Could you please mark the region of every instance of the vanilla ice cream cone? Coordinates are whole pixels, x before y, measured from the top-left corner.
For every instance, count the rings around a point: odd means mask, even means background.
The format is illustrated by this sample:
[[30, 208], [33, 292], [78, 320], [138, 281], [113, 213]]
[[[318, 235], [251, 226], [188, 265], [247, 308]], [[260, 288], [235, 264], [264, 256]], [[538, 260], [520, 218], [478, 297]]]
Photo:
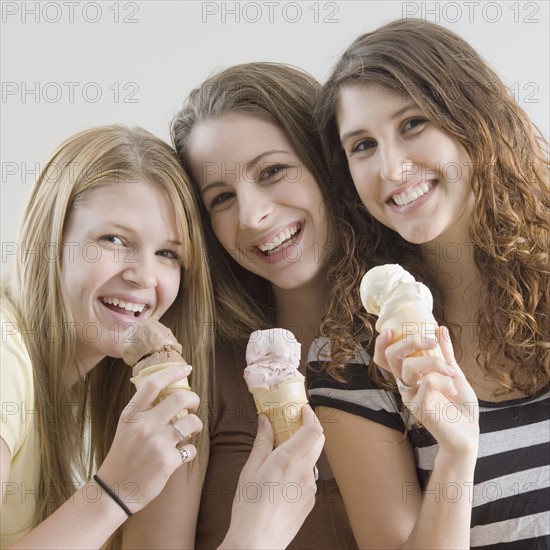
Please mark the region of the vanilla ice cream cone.
[[[415, 335], [419, 335], [422, 342], [428, 338], [436, 339], [437, 323], [432, 312], [433, 299], [430, 291], [426, 286], [418, 282], [405, 270], [397, 264], [389, 264], [373, 268], [366, 273], [362, 280], [360, 289], [362, 302], [369, 313], [377, 315], [376, 330], [380, 333], [388, 329], [392, 330], [393, 335], [392, 342], [404, 341]], [[443, 357], [440, 346], [430, 350], [424, 350], [413, 353], [409, 356], [436, 356]]]
[[[402, 307], [396, 315], [382, 324], [381, 331], [388, 329], [392, 329], [393, 337], [391, 343], [400, 342], [406, 342], [407, 339], [415, 335], [419, 335], [422, 342], [429, 338], [436, 339], [436, 330], [438, 325], [431, 312], [422, 307], [418, 307], [417, 303], [403, 308]], [[439, 345], [435, 348], [430, 350], [422, 350], [409, 355], [410, 357], [429, 356], [438, 356], [443, 358]]]

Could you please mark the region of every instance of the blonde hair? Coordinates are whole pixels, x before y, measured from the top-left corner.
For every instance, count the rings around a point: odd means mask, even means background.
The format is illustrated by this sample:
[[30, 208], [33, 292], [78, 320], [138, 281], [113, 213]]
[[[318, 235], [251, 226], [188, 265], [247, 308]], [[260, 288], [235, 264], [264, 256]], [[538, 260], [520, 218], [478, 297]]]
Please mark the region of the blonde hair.
[[[62, 251], [64, 226], [71, 207], [98, 186], [140, 179], [161, 186], [173, 203], [183, 242], [182, 274], [178, 297], [161, 319], [171, 329], [183, 347], [183, 355], [194, 368], [191, 378], [192, 389], [201, 397], [201, 412], [210, 400], [210, 374], [212, 349], [213, 299], [207, 263], [203, 256], [203, 238], [196, 200], [176, 155], [171, 147], [145, 130], [114, 125], [89, 129], [69, 138], [54, 153], [42, 171], [27, 205], [20, 234], [20, 247], [35, 253], [19, 255], [11, 273], [2, 286], [2, 297], [24, 331], [33, 331], [36, 337], [25, 340], [33, 367], [40, 446], [40, 498], [35, 515], [35, 524], [41, 523], [74, 493], [74, 477], [90, 478], [94, 467], [102, 463], [111, 446], [121, 412], [133, 393], [129, 369], [121, 360], [107, 357], [79, 382], [71, 386], [69, 381], [74, 380], [75, 336], [70, 310], [61, 288], [61, 258], [58, 252], [52, 260], [51, 249]], [[209, 438], [206, 430], [199, 437], [198, 445], [201, 457], [207, 455]], [[87, 454], [83, 441], [87, 422], [91, 422], [91, 440]], [[52, 328], [56, 329], [56, 339], [51, 336]], [[47, 494], [54, 487], [56, 495]], [[48, 408], [56, 414], [46, 414]]]
[[[303, 164], [319, 184], [327, 179], [328, 175], [313, 120], [313, 111], [319, 92], [319, 83], [303, 70], [283, 64], [258, 62], [233, 66], [214, 75], [203, 83], [199, 88], [193, 90], [172, 122], [172, 141], [183, 165], [190, 175], [189, 144], [195, 125], [236, 112], [259, 117], [271, 122], [280, 128]], [[273, 326], [276, 314], [271, 288], [269, 282], [241, 267], [221, 245], [213, 232], [208, 214], [201, 201], [201, 212], [208, 244], [208, 255], [211, 266], [217, 305], [216, 324], [216, 334], [219, 339], [244, 344], [252, 331]], [[336, 243], [343, 243], [346, 238], [345, 224], [329, 216], [329, 234]], [[331, 264], [330, 259], [343, 250], [337, 246], [331, 246], [327, 254], [326, 265]], [[193, 181], [196, 193], [200, 197], [197, 183]]]
[[[362, 258], [385, 258], [386, 262], [399, 261], [399, 255], [420, 257], [419, 249], [411, 245], [406, 249], [402, 238], [372, 218], [358, 199], [339, 138], [336, 115], [341, 87], [347, 85], [360, 85], [372, 82], [400, 91], [411, 97], [427, 115], [464, 146], [472, 162], [471, 186], [476, 200], [470, 223], [470, 237], [474, 245], [474, 259], [483, 285], [478, 317], [480, 354], [477, 359], [487, 375], [500, 383], [500, 395], [518, 389], [531, 394], [550, 379], [549, 267], [550, 189], [548, 181], [548, 144], [516, 102], [505, 85], [473, 48], [459, 36], [439, 25], [415, 19], [395, 21], [356, 39], [339, 60], [323, 89], [316, 115], [326, 157], [338, 178], [334, 179], [342, 215], [348, 216], [354, 226], [370, 232], [371, 237], [350, 261], [353, 266], [363, 263]], [[331, 289], [334, 295], [351, 286], [350, 275], [356, 277], [357, 269], [351, 269], [344, 264], [337, 285]], [[346, 320], [337, 324], [336, 340], [348, 342]], [[498, 367], [503, 364], [512, 364], [510, 372], [502, 372]], [[355, 296], [355, 308], [360, 309], [359, 295]]]

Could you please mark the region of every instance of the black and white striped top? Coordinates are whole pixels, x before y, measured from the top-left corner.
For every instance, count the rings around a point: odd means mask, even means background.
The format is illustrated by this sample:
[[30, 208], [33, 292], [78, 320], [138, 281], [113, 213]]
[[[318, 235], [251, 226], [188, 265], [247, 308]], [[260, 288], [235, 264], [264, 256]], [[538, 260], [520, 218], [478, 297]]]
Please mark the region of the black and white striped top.
[[[473, 502], [470, 547], [488, 550], [539, 550], [550, 549], [550, 390], [546, 388], [533, 397], [493, 403], [480, 401], [480, 432], [479, 451], [473, 486], [469, 488]], [[379, 388], [367, 375], [368, 354], [360, 353], [356, 362], [348, 366], [349, 380], [345, 383], [336, 382], [322, 371], [322, 364], [310, 351], [310, 368], [307, 374], [307, 383], [312, 407], [323, 406], [342, 410], [374, 421], [404, 433], [407, 423], [409, 428], [408, 436], [414, 451], [420, 485], [425, 488], [432, 469], [438, 446], [428, 431], [411, 427], [406, 413], [401, 413], [400, 396]]]

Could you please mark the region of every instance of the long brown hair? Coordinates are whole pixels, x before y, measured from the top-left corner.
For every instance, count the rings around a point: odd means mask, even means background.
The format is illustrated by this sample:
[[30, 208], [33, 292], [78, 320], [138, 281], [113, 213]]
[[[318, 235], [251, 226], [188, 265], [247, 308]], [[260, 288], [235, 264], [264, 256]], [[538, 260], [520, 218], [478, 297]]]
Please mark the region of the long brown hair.
[[[312, 173], [322, 190], [327, 188], [327, 171], [318, 137], [313, 123], [313, 112], [319, 93], [319, 84], [315, 79], [300, 69], [278, 63], [250, 63], [231, 67], [214, 75], [191, 93], [172, 123], [172, 140], [181, 161], [190, 175], [189, 144], [194, 127], [199, 124], [235, 112], [244, 113], [259, 117], [276, 124], [281, 129], [304, 166]], [[212, 230], [208, 214], [203, 206], [201, 210], [208, 244], [208, 257], [210, 262], [217, 305], [216, 326], [218, 339], [233, 342], [246, 343], [250, 333], [255, 330], [272, 326], [275, 321], [273, 297], [269, 282], [241, 267], [221, 245]], [[339, 255], [349, 253], [353, 247], [353, 235], [344, 222], [331, 217], [329, 211], [329, 234], [332, 240], [326, 254], [326, 265], [331, 265]], [[197, 182], [193, 182], [198, 196], [200, 197]]]
[[[43, 521], [73, 494], [75, 480], [89, 479], [94, 468], [102, 463], [111, 446], [121, 412], [134, 391], [130, 382], [130, 370], [120, 359], [106, 358], [81, 380], [74, 384], [75, 333], [69, 307], [61, 290], [61, 254], [51, 256], [47, 250], [62, 250], [64, 224], [73, 205], [98, 186], [111, 185], [139, 178], [162, 187], [169, 195], [174, 206], [183, 241], [182, 275], [178, 297], [162, 318], [182, 344], [185, 358], [194, 367], [191, 384], [206, 407], [209, 397], [212, 339], [206, 334], [213, 321], [213, 300], [207, 264], [203, 257], [203, 240], [196, 201], [174, 151], [169, 145], [142, 129], [131, 129], [121, 126], [107, 126], [87, 130], [68, 139], [54, 153], [42, 171], [27, 205], [20, 234], [20, 247], [37, 253], [19, 255], [11, 273], [2, 286], [3, 305], [15, 316], [22, 333], [33, 331], [36, 337], [26, 339], [25, 343], [32, 363], [40, 449], [40, 489], [34, 521], [35, 525]], [[205, 432], [198, 443], [202, 456], [206, 455], [209, 437]], [[84, 444], [89, 422], [91, 427], [89, 448]]]
[[[517, 103], [505, 85], [475, 50], [456, 34], [436, 24], [414, 19], [394, 21], [356, 39], [338, 61], [322, 92], [316, 116], [325, 154], [333, 171], [334, 195], [340, 197], [341, 215], [348, 216], [359, 231], [368, 230], [371, 235], [355, 253], [363, 257], [385, 256], [388, 262], [399, 261], [405, 249], [399, 236], [373, 219], [361, 204], [354, 187], [339, 139], [336, 116], [340, 89], [345, 85], [359, 85], [373, 82], [402, 92], [412, 98], [427, 115], [463, 145], [472, 161], [471, 184], [476, 201], [470, 224], [470, 237], [474, 246], [474, 258], [483, 285], [478, 317], [480, 354], [477, 359], [487, 375], [499, 382], [501, 395], [518, 389], [530, 394], [550, 379], [549, 272], [550, 193], [548, 179], [548, 144]], [[332, 292], [337, 294], [351, 287], [356, 271], [346, 270], [344, 261], [341, 278]], [[343, 325], [337, 327], [336, 340], [348, 341]], [[500, 372], [498, 365], [512, 364], [510, 372]], [[420, 257], [419, 248], [412, 246], [407, 249]]]

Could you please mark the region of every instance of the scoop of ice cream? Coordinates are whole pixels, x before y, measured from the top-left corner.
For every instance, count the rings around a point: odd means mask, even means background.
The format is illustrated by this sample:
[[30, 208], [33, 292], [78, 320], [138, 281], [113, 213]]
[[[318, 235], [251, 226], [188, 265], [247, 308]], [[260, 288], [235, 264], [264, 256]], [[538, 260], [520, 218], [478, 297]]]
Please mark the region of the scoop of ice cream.
[[397, 316], [400, 310], [413, 306], [421, 312], [426, 321], [431, 321], [433, 317], [432, 313], [433, 299], [430, 291], [424, 284], [417, 282], [411, 274], [397, 264], [387, 264], [372, 268], [363, 276], [360, 287], [361, 300], [366, 310], [370, 313], [379, 317], [375, 327], [380, 333], [387, 321]]
[[286, 380], [293, 377], [302, 376], [298, 371], [301, 355], [301, 345], [290, 331], [280, 328], [252, 332], [250, 336], [246, 352], [246, 358], [247, 366], [244, 371], [244, 377], [249, 388], [264, 386], [272, 388], [277, 386]]
[[156, 364], [170, 362], [180, 362], [184, 360], [181, 355], [182, 351], [182, 347], [177, 340], [169, 328], [165, 326], [156, 318], [149, 318], [136, 326], [134, 324], [125, 331], [121, 347], [121, 351], [124, 362], [130, 366], [135, 366], [139, 363], [139, 369]]

